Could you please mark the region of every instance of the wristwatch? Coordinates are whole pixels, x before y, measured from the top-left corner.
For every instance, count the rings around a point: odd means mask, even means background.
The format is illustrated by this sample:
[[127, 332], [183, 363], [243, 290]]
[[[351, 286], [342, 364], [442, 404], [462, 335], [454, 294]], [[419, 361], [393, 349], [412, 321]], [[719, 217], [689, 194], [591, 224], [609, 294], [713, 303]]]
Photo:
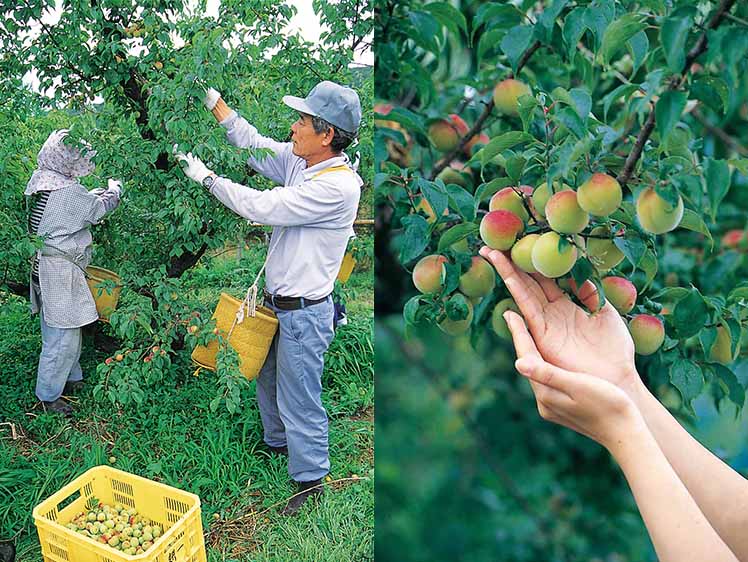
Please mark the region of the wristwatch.
[[209, 174], [209, 175], [204, 178], [203, 177], [202, 184], [204, 188], [210, 189], [215, 181], [217, 177], [215, 174]]

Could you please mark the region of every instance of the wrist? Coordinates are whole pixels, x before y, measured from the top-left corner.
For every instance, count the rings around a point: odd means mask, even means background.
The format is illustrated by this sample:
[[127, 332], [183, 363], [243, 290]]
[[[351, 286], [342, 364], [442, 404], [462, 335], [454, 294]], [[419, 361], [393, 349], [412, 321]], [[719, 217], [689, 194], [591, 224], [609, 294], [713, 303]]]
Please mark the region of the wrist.
[[214, 116], [219, 123], [227, 118], [231, 114], [231, 110], [223, 100], [223, 98], [219, 98], [215, 106], [211, 111]]
[[628, 401], [627, 405], [615, 417], [613, 421], [614, 425], [607, 440], [603, 445], [621, 466], [627, 462], [641, 450], [641, 444], [648, 439], [651, 435], [644, 419], [633, 401]]

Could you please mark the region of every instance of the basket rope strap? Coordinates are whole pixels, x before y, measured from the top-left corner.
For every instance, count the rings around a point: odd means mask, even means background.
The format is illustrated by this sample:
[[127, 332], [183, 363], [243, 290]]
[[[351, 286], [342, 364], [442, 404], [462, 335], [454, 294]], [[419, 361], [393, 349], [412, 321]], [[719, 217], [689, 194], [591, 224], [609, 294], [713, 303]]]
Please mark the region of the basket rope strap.
[[[245, 306], [246, 308], [246, 316], [255, 317], [256, 313], [257, 303], [258, 283], [266, 268], [269, 258], [278, 245], [287, 227], [282, 227], [280, 232], [274, 244], [269, 249], [264, 262], [253, 283], [248, 289], [245, 297], [238, 309], [231, 327], [226, 337], [227, 342], [231, 336], [236, 325], [242, 323], [245, 317]], [[348, 171], [354, 173], [347, 165], [340, 165], [324, 169], [314, 175], [311, 180], [323, 174], [338, 171]]]

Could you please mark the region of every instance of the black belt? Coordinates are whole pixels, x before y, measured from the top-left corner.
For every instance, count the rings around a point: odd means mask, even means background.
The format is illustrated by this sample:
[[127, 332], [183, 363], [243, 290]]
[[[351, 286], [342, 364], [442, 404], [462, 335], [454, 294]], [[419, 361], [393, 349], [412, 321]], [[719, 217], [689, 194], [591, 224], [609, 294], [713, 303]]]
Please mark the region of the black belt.
[[271, 304], [277, 308], [283, 310], [297, 310], [324, 302], [328, 299], [329, 295], [320, 299], [311, 299], [300, 297], [289, 297], [277, 295], [273, 295], [266, 291], [264, 291], [264, 295], [266, 304]]

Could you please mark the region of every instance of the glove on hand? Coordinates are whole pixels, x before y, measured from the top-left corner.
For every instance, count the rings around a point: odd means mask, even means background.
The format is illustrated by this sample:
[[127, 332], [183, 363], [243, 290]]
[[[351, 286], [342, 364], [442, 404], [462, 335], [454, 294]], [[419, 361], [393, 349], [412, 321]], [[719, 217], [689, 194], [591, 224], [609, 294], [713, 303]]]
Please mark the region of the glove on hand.
[[175, 157], [180, 161], [186, 162], [187, 166], [183, 168], [184, 173], [191, 179], [201, 184], [204, 178], [213, 173], [201, 160], [190, 153], [185, 154], [180, 152], [176, 152], [177, 145], [175, 143], [174, 147], [175, 153]]
[[122, 182], [119, 180], [111, 179], [111, 177], [108, 181], [108, 189], [114, 191], [116, 191], [117, 195], [121, 197], [122, 186]]
[[216, 90], [212, 88], [209, 88], [204, 98], [203, 102], [205, 106], [208, 110], [212, 111], [221, 97], [221, 94]]

